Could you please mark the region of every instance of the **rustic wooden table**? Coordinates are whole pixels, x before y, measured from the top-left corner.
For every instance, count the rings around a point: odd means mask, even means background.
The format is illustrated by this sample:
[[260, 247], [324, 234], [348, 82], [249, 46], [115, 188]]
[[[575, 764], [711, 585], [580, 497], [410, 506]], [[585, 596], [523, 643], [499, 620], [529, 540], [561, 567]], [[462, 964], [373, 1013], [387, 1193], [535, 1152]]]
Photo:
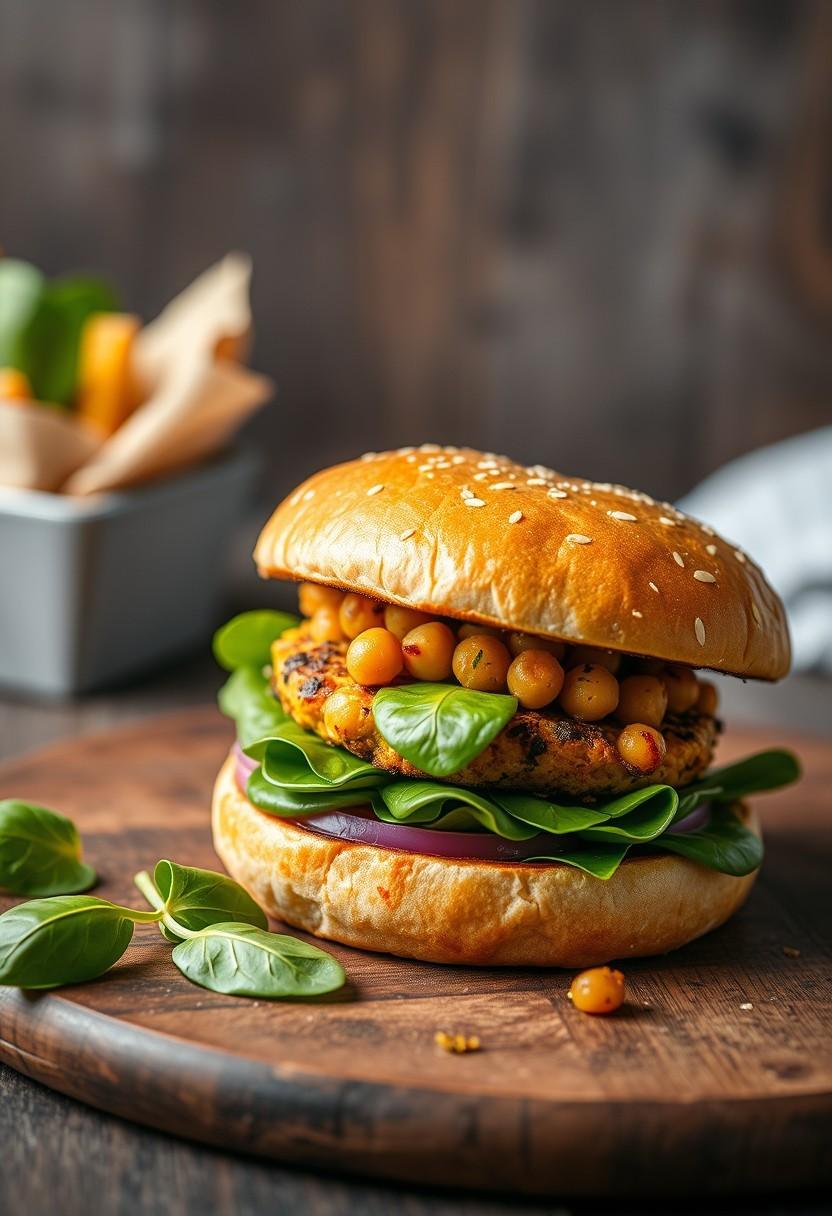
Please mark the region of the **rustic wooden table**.
[[[327, 1177], [239, 1158], [171, 1138], [112, 1118], [58, 1095], [0, 1065], [0, 1141], [4, 1145], [0, 1184], [0, 1212], [26, 1212], [28, 1216], [87, 1216], [91, 1213], [166, 1216], [246, 1216], [262, 1212], [327, 1214], [358, 1212], [372, 1216], [377, 1213], [432, 1214], [558, 1213], [667, 1212], [667, 1202], [617, 1204], [612, 1201], [527, 1202], [399, 1188], [394, 1186]], [[57, 739], [84, 734], [170, 708], [209, 701], [219, 681], [209, 662], [196, 662], [122, 692], [91, 698], [74, 705], [38, 705], [11, 699], [0, 701], [0, 759], [15, 756]], [[769, 1216], [819, 1216], [832, 1210], [827, 1195], [799, 1194], [766, 1198], [710, 1200], [700, 1205], [693, 1197], [683, 1210], [712, 1216], [765, 1213]], [[781, 705], [782, 721], [792, 726], [806, 714], [801, 691], [797, 687]], [[812, 714], [819, 729], [825, 723]], [[817, 686], [808, 695], [818, 697]]]

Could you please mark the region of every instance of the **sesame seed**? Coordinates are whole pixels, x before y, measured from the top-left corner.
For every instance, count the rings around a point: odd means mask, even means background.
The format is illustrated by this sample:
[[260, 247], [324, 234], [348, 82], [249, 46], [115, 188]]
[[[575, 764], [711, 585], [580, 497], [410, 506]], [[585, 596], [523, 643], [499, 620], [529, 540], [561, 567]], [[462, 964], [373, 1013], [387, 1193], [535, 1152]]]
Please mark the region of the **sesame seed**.
[[301, 498], [301, 494], [298, 492], [293, 495], [290, 499], [290, 505], [295, 506], [299, 502]]
[[758, 607], [756, 603], [752, 601], [752, 606], [751, 608], [754, 619], [758, 625], [762, 625], [762, 618]]
[[496, 468], [498, 462], [493, 459], [490, 459], [477, 462], [477, 468], [486, 470], [489, 469]]
[[440, 446], [435, 444], [425, 443], [420, 446], [419, 450], [426, 453], [431, 452], [436, 453], [441, 452]]
[[699, 524], [701, 531], [707, 535], [711, 536], [715, 535], [714, 529], [703, 523]]
[[650, 581], [648, 585], [655, 593], [659, 593], [659, 589], [658, 587], [654, 582]]
[[706, 552], [711, 556], [716, 556], [717, 552], [717, 547], [713, 544], [708, 544], [706, 547]]
[[447, 460], [438, 461], [435, 466], [438, 469], [446, 469], [451, 467], [451, 462]]
[[676, 521], [666, 516], [659, 516], [659, 521], [662, 525], [667, 526], [676, 526]]
[[485, 506], [484, 500], [474, 497], [468, 497], [463, 500], [465, 505], [468, 507], [481, 507]]
[[636, 522], [637, 520], [636, 516], [626, 512], [614, 510], [616, 511], [609, 511], [608, 515], [616, 520], [628, 522]]
[[372, 452], [367, 452], [362, 455], [361, 458], [362, 461], [369, 461], [375, 459], [378, 453]]
[[513, 524], [520, 522], [524, 517], [522, 512], [518, 510], [514, 512], [508, 517], [508, 523]]
[[745, 564], [746, 558], [744, 554], [739, 550], [735, 550], [734, 553], [736, 560], [742, 564]]
[[548, 492], [548, 497], [555, 499], [565, 499], [569, 497], [566, 492], [560, 489], [550, 489]]
[[315, 492], [314, 489], [308, 489], [303, 495], [303, 500], [307, 501], [314, 497]]
[[465, 463], [465, 457], [462, 455], [454, 455], [451, 462], [453, 465], [457, 465]]
[[539, 477], [533, 477], [527, 479], [527, 485], [532, 486], [542, 486], [547, 484], [546, 479]]
[[679, 567], [684, 568], [685, 564], [683, 559], [677, 551], [673, 551], [672, 555], [674, 560]]
[[704, 623], [700, 617], [695, 617], [694, 630], [696, 638], [700, 646], [704, 646], [705, 644], [706, 633]]
[[408, 455], [406, 458], [406, 462], [409, 463], [415, 463], [417, 458], [415, 455]]
[[516, 488], [514, 483], [503, 481], [491, 485], [490, 489], [494, 491], [511, 490]]
[[565, 540], [584, 545], [592, 543], [592, 538], [581, 534], [570, 534], [566, 536]]
[[474, 493], [469, 487], [463, 487], [460, 492], [461, 496], [463, 499], [476, 497]]
[[475, 474], [473, 479], [476, 481], [483, 481], [487, 479], [489, 475], [487, 472], [480, 472]]
[[415, 529], [409, 529], [400, 533], [399, 538], [402, 542], [408, 539], [415, 535]]
[[367, 496], [374, 496], [381, 492], [384, 488], [384, 483], [378, 483], [371, 487], [367, 491]]
[[707, 571], [698, 569], [694, 571], [693, 576], [696, 580], [703, 583], [714, 584], [716, 583], [716, 579], [714, 575]]
[[640, 619], [644, 616], [641, 611], [634, 609], [632, 611], [632, 617]]
[[425, 472], [432, 469], [432, 465], [429, 463], [425, 463], [418, 466], [418, 472]]

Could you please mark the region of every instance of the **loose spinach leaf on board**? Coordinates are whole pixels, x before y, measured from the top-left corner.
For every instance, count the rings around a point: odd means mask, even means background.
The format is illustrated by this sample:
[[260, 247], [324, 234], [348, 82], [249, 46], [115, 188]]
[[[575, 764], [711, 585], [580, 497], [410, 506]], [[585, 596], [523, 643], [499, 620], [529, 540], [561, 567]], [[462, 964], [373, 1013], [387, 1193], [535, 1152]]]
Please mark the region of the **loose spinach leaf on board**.
[[287, 630], [299, 624], [299, 618], [291, 614], [273, 610], [256, 610], [237, 615], [220, 628], [213, 637], [213, 653], [219, 665], [229, 671], [245, 666], [261, 668], [271, 662], [270, 650], [272, 642]]
[[91, 896], [70, 895], [36, 900], [15, 906], [0, 916], [0, 984], [33, 989], [49, 988], [93, 979], [107, 970], [122, 956], [130, 942], [135, 922], [156, 922], [159, 914], [133, 911]]
[[376, 786], [390, 779], [389, 774], [358, 758], [343, 748], [331, 745], [289, 719], [268, 737], [246, 747], [246, 754], [253, 759], [260, 760], [263, 775], [274, 783], [299, 791], [322, 792], [347, 786], [364, 787]]
[[[162, 900], [164, 914], [186, 930], [199, 931], [215, 923], [232, 920], [264, 929], [268, 929], [268, 921], [264, 912], [240, 885], [226, 875], [194, 867], [185, 867], [163, 858], [155, 866], [153, 882]], [[178, 942], [183, 939], [169, 923], [160, 922], [160, 928], [167, 939]]]
[[710, 821], [695, 831], [684, 833], [665, 832], [655, 843], [660, 848], [678, 854], [714, 870], [734, 876], [744, 876], [756, 870], [762, 862], [764, 853], [763, 844], [759, 837], [744, 826], [729, 807], [711, 809]]
[[78, 832], [71, 820], [48, 809], [18, 800], [0, 800], [0, 888], [17, 895], [42, 896], [74, 894], [88, 890], [96, 881], [95, 870], [81, 860], [81, 844]]
[[373, 712], [378, 732], [401, 756], [432, 776], [445, 777], [462, 769], [485, 749], [515, 714], [518, 702], [513, 696], [475, 691], [448, 684], [415, 683], [410, 685], [380, 689], [373, 699]]
[[194, 983], [216, 992], [232, 995], [274, 999], [320, 995], [340, 988], [345, 983], [345, 972], [336, 959], [319, 948], [288, 936], [269, 933], [253, 926], [221, 922], [176, 945], [171, 957], [183, 975]]
[[269, 781], [259, 768], [253, 772], [247, 781], [246, 794], [249, 800], [261, 810], [280, 817], [303, 818], [330, 810], [369, 805], [373, 790], [360, 786], [347, 786], [322, 792], [309, 791], [301, 787], [293, 789]]
[[269, 682], [258, 668], [244, 666], [235, 670], [220, 690], [218, 700], [221, 711], [235, 722], [238, 740], [241, 746], [245, 748], [276, 733], [282, 726], [291, 721], [270, 689]]
[[27, 370], [19, 365], [19, 339], [34, 313], [45, 283], [44, 277], [33, 265], [16, 259], [0, 258], [0, 367], [15, 367], [22, 371]]

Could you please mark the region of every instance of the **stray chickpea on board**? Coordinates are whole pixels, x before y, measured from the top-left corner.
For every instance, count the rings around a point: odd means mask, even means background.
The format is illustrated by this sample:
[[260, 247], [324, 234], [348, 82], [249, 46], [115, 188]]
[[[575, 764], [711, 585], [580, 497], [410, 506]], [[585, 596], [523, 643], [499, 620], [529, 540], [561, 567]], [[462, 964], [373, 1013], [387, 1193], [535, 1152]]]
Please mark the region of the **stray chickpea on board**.
[[588, 969], [582, 972], [573, 979], [567, 996], [574, 1006], [583, 1012], [599, 1015], [613, 1013], [621, 1006], [625, 998], [625, 980], [622, 972], [605, 966]]

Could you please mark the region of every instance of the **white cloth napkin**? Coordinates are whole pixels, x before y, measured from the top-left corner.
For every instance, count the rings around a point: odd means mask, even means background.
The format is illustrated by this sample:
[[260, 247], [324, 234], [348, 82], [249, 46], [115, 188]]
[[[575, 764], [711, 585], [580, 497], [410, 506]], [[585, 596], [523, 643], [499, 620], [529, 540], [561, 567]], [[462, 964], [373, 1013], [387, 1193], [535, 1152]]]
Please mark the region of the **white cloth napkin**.
[[832, 672], [832, 426], [758, 450], [729, 464], [706, 479], [678, 504], [682, 510], [704, 521], [748, 552], [760, 565], [786, 605], [792, 636], [795, 670]]

